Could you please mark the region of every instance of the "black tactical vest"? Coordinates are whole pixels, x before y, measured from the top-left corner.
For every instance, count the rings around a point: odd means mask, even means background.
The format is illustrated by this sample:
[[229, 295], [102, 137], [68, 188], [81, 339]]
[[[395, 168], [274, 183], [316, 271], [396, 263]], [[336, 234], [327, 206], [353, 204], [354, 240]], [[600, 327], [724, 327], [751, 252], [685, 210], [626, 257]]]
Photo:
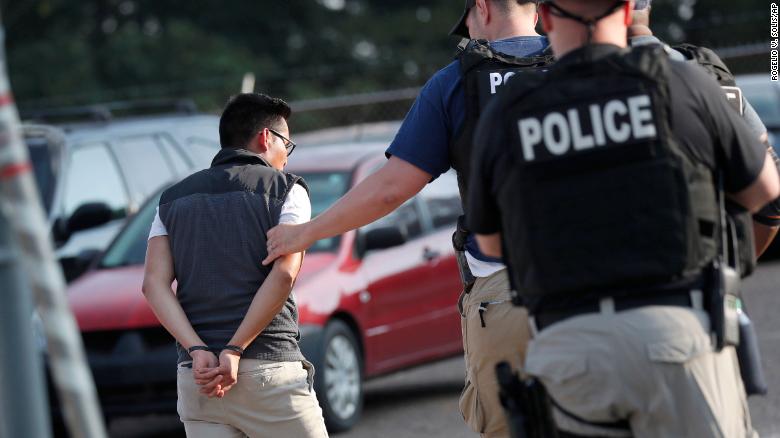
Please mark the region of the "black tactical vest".
[[[728, 220], [730, 224], [731, 246], [730, 251], [737, 253], [733, 263], [743, 277], [748, 277], [756, 268], [755, 245], [753, 230], [753, 218], [762, 223], [762, 217], [771, 216], [777, 216], [780, 212], [780, 202], [776, 201], [769, 204], [756, 215], [752, 216], [741, 207], [727, 202]], [[735, 76], [715, 52], [708, 48], [696, 46], [691, 44], [681, 44], [673, 48], [680, 52], [689, 60], [696, 63], [703, 68], [720, 84], [729, 103], [743, 117], [745, 112], [742, 90], [736, 85]]]
[[507, 82], [518, 73], [543, 70], [553, 62], [552, 54], [532, 57], [516, 57], [498, 52], [493, 50], [485, 40], [471, 40], [465, 47], [461, 46], [457, 57], [459, 61], [462, 75], [465, 94], [465, 120], [458, 133], [450, 144], [450, 163], [457, 173], [458, 184], [463, 205], [465, 210], [468, 177], [474, 133], [480, 116], [487, 103], [504, 89]]
[[618, 295], [645, 294], [670, 283], [694, 279], [716, 254], [718, 214], [716, 188], [709, 168], [690, 159], [680, 147], [670, 125], [670, 101], [667, 81], [669, 61], [660, 48], [649, 46], [618, 52], [596, 62], [577, 62], [552, 67], [546, 74], [510, 85], [503, 112], [511, 168], [497, 195], [502, 212], [505, 251], [514, 285], [532, 312], [584, 299]]

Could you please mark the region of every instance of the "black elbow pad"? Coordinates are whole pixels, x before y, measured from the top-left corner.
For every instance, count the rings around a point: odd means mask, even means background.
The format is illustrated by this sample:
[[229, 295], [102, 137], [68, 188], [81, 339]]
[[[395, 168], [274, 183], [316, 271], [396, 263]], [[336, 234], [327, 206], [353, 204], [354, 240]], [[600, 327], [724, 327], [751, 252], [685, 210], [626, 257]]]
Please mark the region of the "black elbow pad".
[[[780, 226], [780, 198], [778, 198], [768, 204], [752, 217], [757, 222], [767, 226]], [[780, 158], [772, 147], [768, 147], [768, 152], [773, 159], [778, 170], [780, 173]]]
[[772, 227], [776, 226], [780, 226], [780, 197], [768, 204], [757, 213], [753, 215], [753, 219], [757, 222], [764, 225]]

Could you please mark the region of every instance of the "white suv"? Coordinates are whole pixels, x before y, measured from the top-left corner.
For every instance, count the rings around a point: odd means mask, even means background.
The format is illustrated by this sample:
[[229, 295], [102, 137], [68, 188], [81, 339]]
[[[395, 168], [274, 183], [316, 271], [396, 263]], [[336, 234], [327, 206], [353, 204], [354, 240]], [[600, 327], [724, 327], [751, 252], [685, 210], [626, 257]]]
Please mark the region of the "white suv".
[[105, 117], [111, 111], [95, 111], [95, 107], [89, 107], [96, 114], [100, 114], [102, 120], [55, 125], [25, 122], [23, 128], [43, 206], [48, 216], [57, 252], [68, 282], [81, 274], [114, 237], [125, 217], [133, 214], [149, 195], [165, 184], [208, 166], [219, 148], [218, 117], [212, 115], [192, 114], [161, 115], [125, 118], [117, 120]]

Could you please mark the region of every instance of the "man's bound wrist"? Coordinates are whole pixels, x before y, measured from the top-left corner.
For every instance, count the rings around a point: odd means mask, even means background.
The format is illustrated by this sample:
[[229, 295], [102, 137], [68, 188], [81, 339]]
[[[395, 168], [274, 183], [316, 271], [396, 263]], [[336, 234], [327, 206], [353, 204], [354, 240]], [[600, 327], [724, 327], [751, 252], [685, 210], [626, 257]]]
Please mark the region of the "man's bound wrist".
[[191, 354], [196, 351], [203, 351], [210, 352], [213, 350], [207, 346], [203, 345], [196, 345], [188, 348], [187, 351]]
[[238, 355], [239, 357], [243, 356], [244, 353], [244, 349], [238, 346], [228, 344], [230, 345], [225, 345], [222, 349], [223, 352], [227, 352], [229, 353]]

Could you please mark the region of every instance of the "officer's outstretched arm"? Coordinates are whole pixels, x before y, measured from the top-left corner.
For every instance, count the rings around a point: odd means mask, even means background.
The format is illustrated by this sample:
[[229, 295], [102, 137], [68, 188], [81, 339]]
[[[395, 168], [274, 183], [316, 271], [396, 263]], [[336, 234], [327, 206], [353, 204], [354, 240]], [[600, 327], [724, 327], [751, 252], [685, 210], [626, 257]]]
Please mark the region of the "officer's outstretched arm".
[[423, 189], [431, 179], [431, 175], [417, 167], [397, 157], [392, 157], [379, 170], [362, 181], [331, 207], [311, 221], [309, 225], [310, 239], [312, 243], [321, 239], [335, 236], [368, 224], [387, 215]]
[[353, 188], [337, 202], [310, 222], [298, 225], [280, 225], [270, 230], [267, 234], [268, 257], [261, 263], [268, 265], [279, 256], [303, 251], [318, 240], [335, 236], [370, 223], [390, 213], [423, 189], [431, 179], [432, 175], [393, 155], [383, 167]]
[[762, 169], [756, 180], [745, 189], [739, 192], [729, 194], [730, 198], [754, 214], [767, 204], [780, 196], [780, 177], [776, 166], [773, 160], [767, 155]]
[[497, 233], [489, 235], [476, 234], [477, 243], [481, 251], [486, 255], [490, 257], [501, 258], [502, 256], [501, 233]]

